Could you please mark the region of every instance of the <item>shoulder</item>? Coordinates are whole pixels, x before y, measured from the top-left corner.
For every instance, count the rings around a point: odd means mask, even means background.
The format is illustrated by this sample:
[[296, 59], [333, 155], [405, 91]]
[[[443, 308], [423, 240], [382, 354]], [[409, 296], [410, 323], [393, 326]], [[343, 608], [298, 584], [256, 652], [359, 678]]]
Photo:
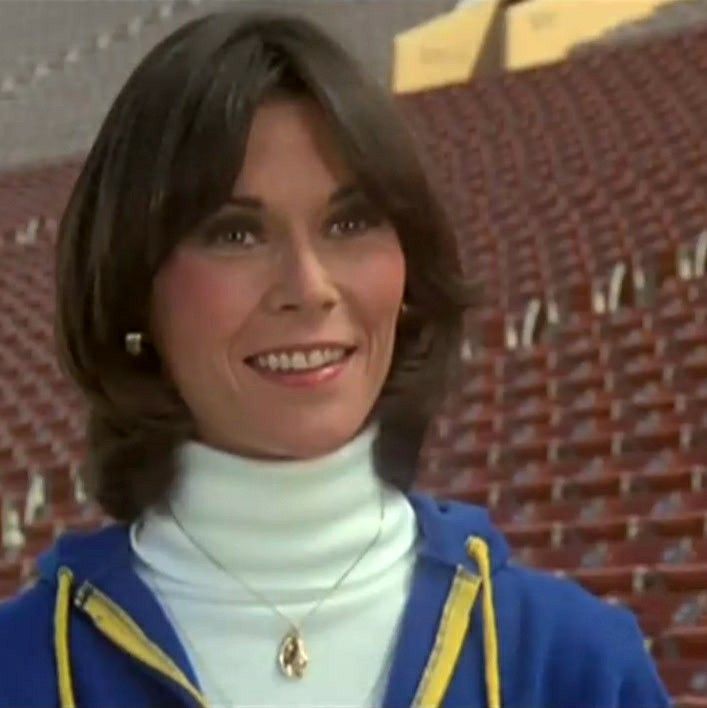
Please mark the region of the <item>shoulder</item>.
[[52, 587], [46, 582], [41, 581], [10, 600], [0, 603], [0, 708], [11, 705], [38, 706], [52, 702], [50, 696], [55, 696], [53, 636], [53, 613], [54, 601]]
[[[605, 630], [609, 629], [634, 632], [637, 626], [633, 614], [623, 607], [612, 605], [589, 592], [573, 580], [511, 563], [499, 574], [498, 592], [514, 596], [519, 616], [526, 625], [533, 626], [541, 623], [547, 633], [557, 633], [559, 638], [573, 638], [582, 630], [582, 636], [588, 638], [605, 637]], [[570, 627], [575, 631], [568, 631]]]
[[645, 646], [643, 637], [633, 613], [623, 607], [612, 605], [593, 595], [572, 580], [512, 564], [497, 574], [494, 590], [499, 616], [501, 641], [515, 645], [519, 651], [511, 653], [505, 668], [515, 673], [522, 670], [513, 654], [530, 658], [537, 675], [543, 676], [550, 704], [570, 700], [581, 706], [643, 706], [647, 708], [669, 706], [669, 700]]
[[[0, 603], [0, 637], [5, 638], [21, 627], [25, 629], [43, 626], [47, 622], [51, 622], [54, 600], [53, 591], [48, 582], [40, 580], [32, 586], [9, 599]], [[6, 652], [10, 649], [5, 642], [0, 642], [0, 652]], [[27, 638], [17, 637], [18, 641], [23, 641]], [[32, 634], [27, 631], [22, 634]]]

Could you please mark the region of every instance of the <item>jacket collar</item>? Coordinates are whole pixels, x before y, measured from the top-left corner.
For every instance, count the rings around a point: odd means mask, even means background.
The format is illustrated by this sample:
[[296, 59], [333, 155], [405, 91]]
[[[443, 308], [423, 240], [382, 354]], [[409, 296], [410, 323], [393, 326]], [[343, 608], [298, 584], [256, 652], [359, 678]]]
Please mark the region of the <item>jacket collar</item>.
[[456, 501], [440, 499], [423, 493], [413, 492], [408, 494], [408, 498], [415, 510], [422, 538], [420, 549], [421, 556], [455, 569], [461, 566], [478, 576], [479, 570], [477, 563], [468, 554], [466, 544], [470, 536], [480, 537], [489, 545], [492, 561], [492, 573], [507, 563], [510, 553], [509, 546], [501, 533], [493, 527], [488, 512], [485, 508]]
[[[441, 500], [420, 492], [408, 492], [407, 497], [414, 508], [421, 536], [419, 555], [452, 568], [461, 565], [474, 574], [478, 574], [478, 568], [466, 551], [466, 540], [472, 535], [483, 538], [489, 545], [493, 562], [493, 570], [506, 563], [509, 555], [509, 548], [504, 538], [491, 524], [488, 513], [484, 508], [455, 501]], [[121, 591], [125, 571], [132, 568], [133, 556], [129, 538], [129, 526], [124, 523], [114, 523], [97, 531], [86, 534], [78, 533], [67, 533], [60, 538], [54, 547], [39, 557], [38, 565], [41, 577], [53, 582], [60, 566], [68, 566], [72, 571], [77, 583], [88, 581], [113, 597], [113, 591]], [[139, 580], [141, 587], [147, 587]], [[133, 585], [129, 590], [137, 589]]]

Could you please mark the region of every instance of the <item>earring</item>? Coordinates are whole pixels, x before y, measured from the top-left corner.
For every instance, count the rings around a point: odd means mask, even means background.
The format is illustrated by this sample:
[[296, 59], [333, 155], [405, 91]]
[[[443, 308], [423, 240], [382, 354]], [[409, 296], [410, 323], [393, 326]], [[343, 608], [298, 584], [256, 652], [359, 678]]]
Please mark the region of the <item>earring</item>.
[[128, 354], [135, 357], [139, 356], [142, 352], [143, 342], [144, 337], [142, 332], [130, 332], [125, 335], [125, 348]]
[[404, 301], [401, 305], [400, 310], [400, 316], [404, 316], [408, 314], [409, 310], [409, 306]]

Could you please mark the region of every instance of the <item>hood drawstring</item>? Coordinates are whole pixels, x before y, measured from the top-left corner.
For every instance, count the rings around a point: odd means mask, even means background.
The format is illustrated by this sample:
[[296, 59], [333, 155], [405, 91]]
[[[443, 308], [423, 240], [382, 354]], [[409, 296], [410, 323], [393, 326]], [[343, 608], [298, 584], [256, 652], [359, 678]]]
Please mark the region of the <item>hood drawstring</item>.
[[469, 555], [478, 565], [481, 577], [482, 602], [485, 664], [485, 676], [488, 708], [501, 708], [501, 699], [500, 670], [498, 652], [498, 640], [495, 608], [493, 598], [493, 586], [492, 582], [489, 550], [487, 542], [480, 538], [471, 536], [467, 541], [466, 548]]
[[[488, 543], [481, 538], [472, 536], [467, 539], [466, 550], [470, 557], [477, 563], [481, 578], [484, 653], [485, 661], [485, 677], [488, 708], [501, 708], [501, 689], [496, 615], [493, 598], [493, 588]], [[62, 567], [59, 571], [54, 617], [54, 641], [60, 708], [77, 708], [72, 680], [69, 641], [69, 623], [73, 575], [68, 568]], [[476, 594], [476, 587], [470, 587], [469, 601], [473, 605], [473, 598]]]
[[73, 581], [73, 575], [68, 568], [64, 567], [59, 569], [58, 580], [58, 587], [55, 606], [54, 619], [54, 646], [56, 662], [60, 708], [76, 708], [71, 671], [69, 640], [69, 623], [71, 599], [71, 589]]

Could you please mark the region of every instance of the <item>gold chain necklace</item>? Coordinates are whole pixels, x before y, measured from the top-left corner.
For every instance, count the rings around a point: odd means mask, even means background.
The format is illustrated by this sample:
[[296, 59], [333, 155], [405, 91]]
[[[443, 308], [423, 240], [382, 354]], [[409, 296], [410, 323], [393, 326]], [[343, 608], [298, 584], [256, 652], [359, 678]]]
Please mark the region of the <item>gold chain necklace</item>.
[[[192, 651], [195, 661], [199, 661], [199, 666], [195, 665], [194, 668], [198, 676], [202, 673], [208, 676], [214, 691], [218, 691], [222, 703], [217, 704], [227, 707], [230, 703], [226, 690], [209, 670], [203, 656], [176, 617], [173, 613], [167, 600], [165, 592], [153, 577], [149, 582], [151, 588], [159, 599], [165, 613], [174, 627], [180, 629], [181, 635]], [[364, 708], [371, 705], [370, 701], [377, 691], [384, 691], [387, 685], [383, 682], [389, 677], [390, 665], [397, 648], [402, 621], [402, 616], [396, 625], [392, 639], [381, 663], [382, 668], [372, 687], [361, 704]]]
[[302, 679], [309, 662], [308, 652], [302, 636], [301, 629], [305, 621], [335, 592], [363, 558], [373, 547], [379, 539], [383, 528], [384, 512], [383, 490], [381, 486], [379, 491], [380, 497], [380, 517], [378, 529], [374, 537], [366, 546], [353, 563], [337, 581], [298, 623], [294, 622], [284, 614], [262, 594], [232, 572], [222, 563], [201, 545], [186, 529], [175, 513], [171, 505], [167, 502], [167, 509], [182, 533], [199, 552], [217, 568], [240, 584], [249, 592], [264, 603], [272, 610], [288, 623], [289, 629], [280, 643], [277, 656], [278, 665], [285, 676], [292, 679]]

